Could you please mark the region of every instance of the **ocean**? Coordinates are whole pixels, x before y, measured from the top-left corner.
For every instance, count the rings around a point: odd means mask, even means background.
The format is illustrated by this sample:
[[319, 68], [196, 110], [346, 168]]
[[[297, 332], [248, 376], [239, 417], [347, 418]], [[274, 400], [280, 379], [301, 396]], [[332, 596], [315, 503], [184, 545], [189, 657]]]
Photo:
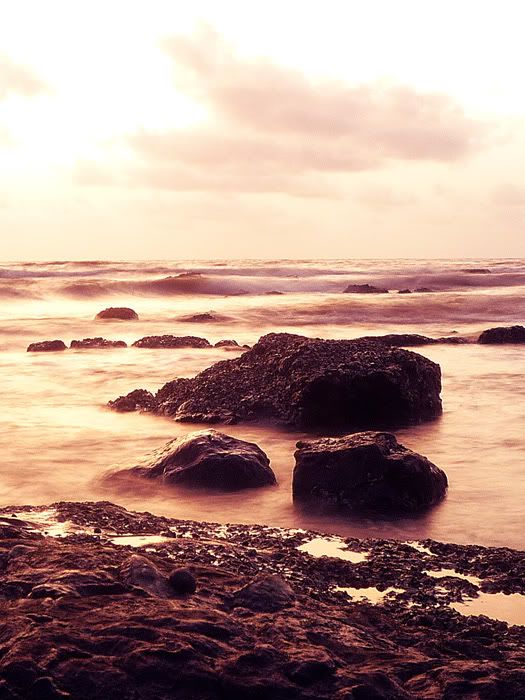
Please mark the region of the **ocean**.
[[[148, 334], [198, 335], [213, 343], [226, 338], [250, 345], [267, 332], [284, 331], [325, 338], [348, 338], [389, 333], [419, 333], [433, 337], [456, 335], [473, 340], [487, 327], [525, 323], [525, 260], [316, 260], [140, 262], [97, 261], [0, 264], [0, 379], [4, 398], [0, 434], [0, 505], [49, 503], [60, 500], [109, 500], [127, 507], [185, 519], [245, 523], [312, 529], [349, 536], [393, 538], [406, 541], [428, 537], [443, 541], [523, 548], [525, 505], [525, 345], [440, 345], [411, 348], [440, 364], [443, 376], [443, 415], [439, 420], [397, 431], [398, 441], [425, 455], [449, 475], [449, 493], [443, 504], [418, 517], [389, 519], [323, 516], [295, 508], [290, 497], [295, 443], [305, 435], [278, 427], [250, 424], [224, 427], [224, 432], [256, 442], [268, 454], [279, 483], [277, 487], [230, 494], [219, 494], [138, 482], [124, 492], [102, 480], [109, 470], [133, 465], [168, 440], [200, 427], [145, 414], [116, 414], [106, 408], [107, 401], [138, 387], [155, 390], [174, 377], [190, 377], [217, 361], [235, 357], [240, 351], [222, 348], [165, 350], [140, 349], [74, 350], [52, 353], [26, 353], [29, 343], [60, 338], [69, 345], [72, 340], [98, 336], [130, 343]], [[139, 321], [94, 321], [96, 313], [109, 306], [129, 306], [139, 314]], [[388, 294], [344, 294], [344, 289], [351, 284], [369, 284], [390, 290]], [[214, 321], [190, 321], [189, 316], [212, 312]], [[432, 291], [398, 294], [398, 290], [423, 288]]]

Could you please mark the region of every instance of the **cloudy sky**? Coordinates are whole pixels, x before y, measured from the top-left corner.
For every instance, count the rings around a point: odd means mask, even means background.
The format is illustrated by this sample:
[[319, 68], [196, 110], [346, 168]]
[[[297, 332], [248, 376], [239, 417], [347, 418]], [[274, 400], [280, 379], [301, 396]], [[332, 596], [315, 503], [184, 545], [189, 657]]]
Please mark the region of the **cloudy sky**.
[[521, 0], [279, 0], [213, 0], [184, 3], [171, 0], [0, 0], [0, 259], [156, 259], [185, 258], [436, 257], [525, 256], [525, 89], [523, 85], [525, 6]]

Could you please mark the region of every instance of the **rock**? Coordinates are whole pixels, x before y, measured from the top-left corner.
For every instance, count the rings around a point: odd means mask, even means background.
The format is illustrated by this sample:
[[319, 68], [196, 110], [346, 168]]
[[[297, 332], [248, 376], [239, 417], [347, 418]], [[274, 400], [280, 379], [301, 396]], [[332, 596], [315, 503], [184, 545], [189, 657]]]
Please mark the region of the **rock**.
[[196, 580], [193, 574], [187, 568], [175, 568], [170, 574], [168, 578], [169, 583], [175, 592], [181, 594], [190, 594], [196, 592]]
[[335, 672], [335, 666], [333, 662], [326, 654], [321, 658], [304, 659], [292, 662], [287, 666], [286, 671], [287, 676], [295, 683], [302, 686], [310, 686], [314, 684], [329, 679]]
[[228, 491], [276, 484], [275, 476], [269, 465], [269, 459], [256, 444], [246, 442], [211, 429], [194, 432], [170, 441], [162, 448], [154, 452], [145, 464], [117, 472], [116, 474], [126, 473], [150, 479], [159, 479], [166, 483], [183, 485], [191, 487], [203, 487]]
[[121, 568], [121, 576], [125, 583], [131, 586], [138, 587], [153, 595], [163, 597], [168, 597], [170, 593], [166, 577], [162, 575], [158, 568], [148, 559], [140, 555], [134, 554], [129, 559], [124, 562]]
[[164, 348], [168, 349], [181, 348], [206, 348], [211, 347], [210, 343], [206, 339], [192, 336], [183, 336], [163, 335], [161, 336], [148, 336], [140, 339], [133, 343], [133, 347], [142, 348]]
[[133, 309], [125, 307], [109, 307], [100, 312], [96, 315], [95, 320], [104, 320], [108, 319], [119, 320], [138, 320], [139, 316]]
[[398, 291], [398, 294], [410, 294], [413, 292], [409, 289], [403, 289]]
[[136, 389], [125, 396], [121, 396], [114, 400], [109, 402], [109, 407], [118, 412], [132, 412], [137, 410], [152, 411], [155, 407], [155, 399], [152, 393], [148, 391], [140, 389]]
[[419, 287], [421, 288], [416, 288], [414, 291], [418, 293], [430, 293], [436, 291], [431, 288], [423, 287]]
[[53, 583], [46, 583], [34, 586], [29, 595], [30, 598], [59, 598], [64, 596], [75, 597], [80, 597], [80, 595], [76, 589], [71, 585], [52, 582]]
[[381, 343], [390, 346], [400, 347], [417, 346], [436, 344], [464, 344], [468, 340], [458, 337], [448, 337], [432, 338], [417, 334], [389, 334], [382, 336], [367, 336], [357, 339], [363, 341]]
[[174, 416], [176, 420], [188, 422], [219, 422], [228, 423], [251, 420], [272, 420], [306, 430], [326, 429], [331, 430], [372, 429], [419, 423], [441, 415], [441, 382], [439, 365], [411, 351], [385, 346], [375, 342], [310, 339], [288, 333], [265, 335], [253, 348], [239, 357], [217, 363], [191, 379], [178, 379], [168, 383], [156, 393], [154, 411], [159, 414]]
[[182, 317], [180, 321], [201, 323], [222, 321], [222, 318], [210, 312], [204, 312], [206, 313], [195, 314], [188, 316]]
[[466, 268], [461, 270], [462, 272], [472, 274], [491, 274], [491, 270], [486, 268]]
[[98, 349], [121, 348], [126, 348], [128, 344], [123, 341], [119, 341], [107, 340], [101, 337], [97, 337], [93, 338], [86, 338], [82, 340], [73, 340], [70, 345], [70, 349]]
[[344, 293], [363, 293], [367, 294], [388, 293], [387, 289], [382, 288], [367, 284], [352, 284], [345, 287]]
[[445, 496], [448, 484], [446, 474], [426, 458], [399, 444], [393, 434], [378, 432], [361, 432], [337, 438], [324, 438], [313, 441], [301, 441], [297, 443], [292, 489], [294, 501], [310, 501], [336, 506], [344, 510], [353, 511], [377, 510], [406, 513], [417, 512], [436, 504]]
[[525, 326], [516, 325], [515, 326], [505, 327], [497, 327], [485, 330], [481, 334], [478, 339], [478, 342], [482, 344], [520, 344], [525, 343]]
[[46, 352], [63, 351], [67, 349], [67, 347], [63, 341], [59, 340], [53, 340], [51, 341], [43, 341], [30, 344], [27, 349], [27, 352]]
[[270, 296], [277, 296], [284, 295], [285, 293], [281, 291], [277, 290], [272, 290], [264, 292], [265, 295]]
[[215, 343], [213, 346], [217, 348], [222, 347], [240, 347], [238, 342], [234, 340], [233, 340], [225, 339], [227, 340], [222, 340]]
[[273, 574], [274, 575], [261, 575], [244, 587], [235, 592], [233, 602], [234, 607], [244, 607], [257, 612], [276, 612], [294, 604], [295, 600], [295, 595], [293, 589], [281, 576]]

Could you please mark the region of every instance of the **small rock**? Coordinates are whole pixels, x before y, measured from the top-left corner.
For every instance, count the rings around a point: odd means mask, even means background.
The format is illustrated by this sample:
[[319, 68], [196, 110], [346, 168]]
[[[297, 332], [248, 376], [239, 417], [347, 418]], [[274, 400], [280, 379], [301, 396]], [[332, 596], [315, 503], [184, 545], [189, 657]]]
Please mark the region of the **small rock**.
[[95, 320], [105, 320], [109, 319], [116, 320], [138, 320], [139, 316], [133, 309], [125, 307], [110, 307], [101, 311], [96, 315]]
[[382, 288], [367, 284], [352, 284], [345, 287], [344, 293], [352, 293], [369, 294], [388, 293], [387, 289]]
[[155, 405], [155, 398], [151, 392], [141, 389], [137, 389], [125, 396], [121, 396], [114, 400], [109, 402], [108, 405], [112, 410], [119, 412], [132, 412], [138, 410], [143, 410], [145, 411], [152, 410]]
[[239, 347], [239, 343], [237, 341], [233, 340], [225, 339], [226, 340], [222, 340], [215, 343], [214, 347], [218, 348], [221, 347]]
[[122, 348], [127, 348], [127, 344], [123, 341], [119, 341], [107, 340], [101, 337], [97, 337], [93, 338], [86, 338], [82, 340], [73, 340], [70, 345], [70, 349], [99, 349]]
[[276, 612], [282, 609], [293, 605], [295, 601], [295, 595], [293, 589], [283, 578], [278, 575], [261, 575], [249, 584], [237, 591], [234, 595], [234, 607], [244, 607], [257, 612]]
[[485, 330], [481, 334], [478, 339], [478, 343], [485, 344], [521, 344], [525, 343], [525, 326], [516, 325], [515, 326], [505, 327], [497, 327]]
[[53, 340], [51, 341], [43, 341], [30, 344], [27, 349], [27, 352], [48, 352], [63, 351], [67, 349], [67, 347], [63, 341], [59, 340]]
[[138, 340], [133, 343], [133, 347], [141, 348], [160, 349], [195, 348], [207, 348], [211, 347], [209, 341], [203, 338], [192, 336], [183, 336], [164, 335], [160, 336], [148, 336]]
[[190, 594], [196, 592], [196, 580], [193, 574], [187, 568], [175, 568], [170, 574], [168, 578], [169, 583], [175, 592], [181, 594]]

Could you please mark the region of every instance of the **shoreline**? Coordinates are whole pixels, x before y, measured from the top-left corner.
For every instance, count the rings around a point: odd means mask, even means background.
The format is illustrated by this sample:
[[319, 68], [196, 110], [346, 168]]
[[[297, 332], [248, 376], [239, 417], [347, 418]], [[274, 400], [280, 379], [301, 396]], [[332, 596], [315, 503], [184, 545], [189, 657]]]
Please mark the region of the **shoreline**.
[[[61, 502], [47, 506], [19, 506], [0, 509], [2, 617], [11, 636], [8, 651], [0, 660], [7, 697], [34, 697], [33, 685], [52, 684], [54, 693], [38, 697], [112, 698], [158, 697], [213, 698], [318, 698], [521, 697], [525, 690], [525, 626], [508, 626], [505, 622], [460, 614], [452, 606], [470, 598], [502, 595], [525, 597], [525, 553], [510, 549], [440, 543], [432, 540], [409, 544], [392, 540], [341, 538], [306, 530], [198, 522], [132, 512], [108, 502]], [[196, 578], [197, 592], [180, 596], [164, 587], [172, 568], [184, 567]], [[150, 565], [157, 589], [125, 577], [136, 557]], [[245, 591], [261, 579], [276, 578], [293, 592], [284, 596], [279, 587], [259, 588], [250, 598]], [[363, 590], [382, 599], [375, 603], [360, 599]], [[174, 680], [186, 694], [173, 694]], [[330, 556], [319, 556], [328, 547]]]

